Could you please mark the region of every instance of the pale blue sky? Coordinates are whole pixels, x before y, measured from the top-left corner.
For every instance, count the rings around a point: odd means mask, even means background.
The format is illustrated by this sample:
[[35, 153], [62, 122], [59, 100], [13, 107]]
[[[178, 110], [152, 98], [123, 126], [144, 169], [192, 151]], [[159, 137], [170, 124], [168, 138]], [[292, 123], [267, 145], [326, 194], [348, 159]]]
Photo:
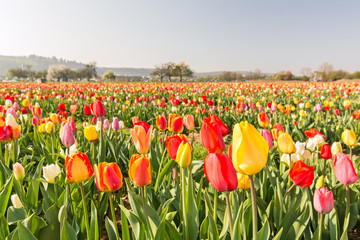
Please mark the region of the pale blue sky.
[[60, 1], [38, 0], [10, 0], [0, 2], [0, 55], [27, 55], [32, 54], [62, 58], [84, 62], [96, 61], [99, 66], [120, 67], [149, 67], [169, 61], [176, 62], [185, 61], [197, 72], [231, 70], [251, 71], [259, 68], [264, 72], [275, 72], [283, 70], [290, 70], [298, 74], [303, 67], [309, 67], [315, 70], [324, 62], [332, 63], [335, 69], [344, 69], [350, 71], [360, 70], [360, 1], [300, 0], [275, 1], [195, 0], [178, 1], [166, 0], [134, 0], [130, 1], [108, 0], [64, 0]]

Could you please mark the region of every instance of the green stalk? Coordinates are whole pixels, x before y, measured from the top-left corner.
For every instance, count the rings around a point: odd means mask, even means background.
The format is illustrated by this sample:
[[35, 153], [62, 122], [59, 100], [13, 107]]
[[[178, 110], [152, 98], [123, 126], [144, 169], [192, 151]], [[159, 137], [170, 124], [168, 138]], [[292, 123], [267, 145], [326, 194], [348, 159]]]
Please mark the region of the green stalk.
[[185, 201], [186, 197], [186, 185], [185, 174], [185, 170], [184, 168], [180, 168], [181, 172], [181, 179], [182, 197], [182, 201], [183, 215], [183, 219], [184, 225], [183, 223], [184, 228], [185, 238], [183, 239], [188, 239], [188, 231], [187, 227], [188, 227], [186, 211], [186, 205]]
[[319, 240], [323, 239], [322, 238], [322, 232], [323, 220], [324, 216], [321, 212], [320, 214], [319, 223]]
[[350, 151], [350, 159], [352, 162], [352, 147], [351, 146], [349, 147]]
[[294, 188], [296, 184], [294, 182], [293, 184], [286, 192], [283, 197], [282, 201], [284, 204], [286, 197], [292, 189], [293, 188]]
[[[162, 156], [160, 163], [158, 172], [157, 176], [157, 180], [160, 174], [162, 169], [161, 168], [165, 157], [166, 149], [164, 148]], [[158, 189], [158, 188], [160, 184], [160, 182], [158, 181], [156, 181], [155, 187], [154, 189], [156, 194]]]
[[226, 199], [226, 201], [228, 216], [230, 224], [230, 233], [232, 239], [233, 227], [233, 221], [231, 208], [229, 196], [229, 192], [227, 192], [225, 193]]
[[258, 240], [257, 229], [258, 229], [257, 220], [257, 209], [256, 196], [256, 192], [254, 184], [253, 175], [251, 175], [249, 176], [250, 182], [251, 195], [252, 205], [252, 218], [253, 236], [253, 240]]
[[[350, 212], [350, 190], [348, 186], [345, 186], [346, 196], [346, 201], [347, 199], [346, 206], [346, 211], [344, 225], [345, 227], [346, 222], [346, 218], [349, 216]], [[346, 230], [345, 228], [344, 231]]]
[[91, 157], [92, 159], [91, 160], [94, 165], [95, 162], [95, 147], [94, 142], [91, 142]]
[[216, 225], [217, 219], [217, 213], [218, 197], [218, 192], [215, 188], [214, 197], [214, 221]]
[[54, 161], [55, 156], [54, 143], [54, 133], [51, 133], [51, 140], [52, 148], [51, 146], [52, 150], [52, 160], [55, 164], [55, 159]]
[[145, 195], [145, 186], [142, 186], [141, 189], [142, 200], [144, 212], [146, 220], [147, 228], [149, 236], [152, 239], [154, 239], [154, 237], [151, 229], [150, 226], [149, 218], [148, 218], [146, 202]]
[[54, 185], [55, 200], [55, 205], [58, 206], [58, 194], [57, 185], [56, 184], [52, 184]]
[[84, 211], [85, 223], [86, 231], [88, 239], [90, 236], [90, 232], [89, 221], [87, 209], [85, 194], [83, 184], [84, 183], [80, 182], [81, 193], [82, 197]]
[[118, 239], [120, 239], [119, 237], [119, 233], [117, 224], [115, 212], [113, 204], [112, 193], [109, 193], [109, 198], [110, 206], [112, 217], [112, 218], [116, 232], [116, 235]]
[[68, 195], [71, 208], [71, 212], [74, 217], [75, 212], [73, 207], [71, 195], [70, 184], [67, 184], [67, 193]]

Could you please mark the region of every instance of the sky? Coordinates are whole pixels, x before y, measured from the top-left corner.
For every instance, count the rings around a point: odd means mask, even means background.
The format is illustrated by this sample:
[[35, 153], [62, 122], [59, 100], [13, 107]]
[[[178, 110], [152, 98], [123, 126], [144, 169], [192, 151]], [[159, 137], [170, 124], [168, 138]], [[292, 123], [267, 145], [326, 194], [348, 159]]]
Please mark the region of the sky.
[[335, 69], [341, 69], [353, 72], [360, 69], [360, 1], [342, 0], [335, 1], [329, 0], [265, 0], [261, 1], [255, 0], [134, 0], [130, 1], [112, 0], [31, 0], [2, 0], [0, 8], [0, 55], [26, 56], [32, 54], [49, 57], [63, 58], [85, 63], [96, 61], [99, 67], [135, 67], [152, 68], [163, 63], [184, 61], [196, 72], [223, 71], [253, 71], [257, 69], [267, 73], [289, 70], [296, 74], [300, 74], [302, 68], [308, 67], [316, 71], [322, 63], [327, 62], [333, 65]]

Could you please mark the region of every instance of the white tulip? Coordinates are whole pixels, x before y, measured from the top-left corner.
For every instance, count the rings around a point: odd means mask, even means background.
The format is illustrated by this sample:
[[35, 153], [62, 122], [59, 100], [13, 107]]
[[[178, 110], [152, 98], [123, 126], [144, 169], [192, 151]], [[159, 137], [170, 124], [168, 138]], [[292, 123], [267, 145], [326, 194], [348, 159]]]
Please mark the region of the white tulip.
[[322, 135], [318, 134], [317, 133], [313, 139], [316, 145], [320, 147], [325, 143], [325, 141]]
[[19, 209], [23, 208], [23, 205], [17, 194], [13, 194], [12, 196], [11, 194], [11, 200], [12, 204], [15, 208]]
[[12, 127], [13, 128], [18, 128], [19, 125], [16, 121], [13, 115], [9, 114], [8, 116], [7, 114], [6, 121], [6, 125], [8, 125]]
[[61, 172], [60, 167], [56, 164], [51, 164], [44, 167], [43, 168], [43, 175], [44, 179], [48, 181], [48, 182], [53, 184], [55, 183], [55, 179]]

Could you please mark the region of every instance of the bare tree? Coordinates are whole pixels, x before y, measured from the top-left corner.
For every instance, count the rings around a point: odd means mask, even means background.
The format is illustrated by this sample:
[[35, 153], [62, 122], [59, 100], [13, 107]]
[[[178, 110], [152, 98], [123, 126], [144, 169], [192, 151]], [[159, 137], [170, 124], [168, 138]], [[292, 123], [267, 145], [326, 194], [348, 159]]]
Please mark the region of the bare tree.
[[309, 77], [312, 70], [311, 68], [307, 67], [303, 67], [300, 72], [303, 76], [305, 76]]

